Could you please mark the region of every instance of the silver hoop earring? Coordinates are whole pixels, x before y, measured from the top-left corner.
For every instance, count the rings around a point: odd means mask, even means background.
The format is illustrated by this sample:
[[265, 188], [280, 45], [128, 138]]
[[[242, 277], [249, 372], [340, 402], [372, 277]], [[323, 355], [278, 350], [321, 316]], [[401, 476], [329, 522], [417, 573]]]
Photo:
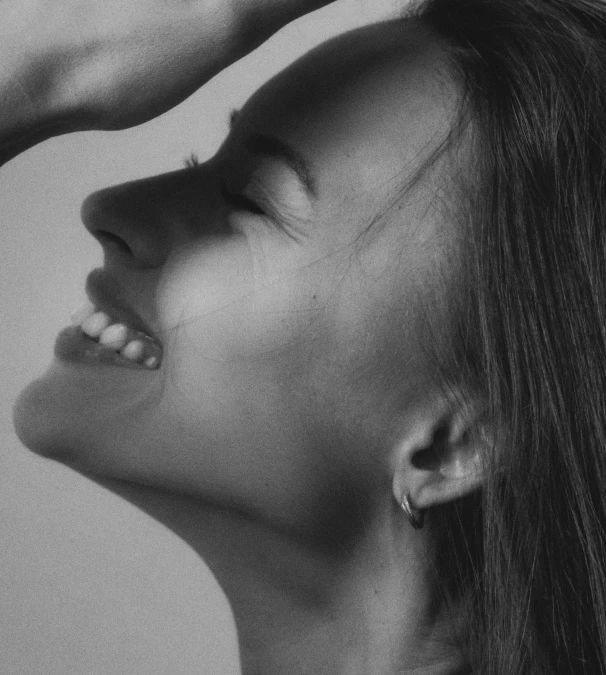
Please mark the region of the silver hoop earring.
[[407, 517], [410, 523], [414, 529], [422, 529], [424, 522], [424, 513], [423, 511], [412, 506], [409, 495], [404, 495], [401, 500], [400, 505]]

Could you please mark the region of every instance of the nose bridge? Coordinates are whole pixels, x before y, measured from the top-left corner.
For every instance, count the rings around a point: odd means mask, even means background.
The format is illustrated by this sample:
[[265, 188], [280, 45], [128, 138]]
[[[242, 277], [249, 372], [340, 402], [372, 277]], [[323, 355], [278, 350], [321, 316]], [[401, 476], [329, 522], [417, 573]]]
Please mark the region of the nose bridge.
[[86, 228], [103, 246], [106, 255], [120, 257], [122, 261], [131, 266], [143, 269], [162, 266], [174, 245], [193, 235], [195, 229], [191, 224], [212, 220], [213, 196], [212, 181], [207, 171], [200, 170], [175, 172], [147, 179], [134, 181], [103, 189], [88, 196], [83, 203], [81, 211], [82, 220]]

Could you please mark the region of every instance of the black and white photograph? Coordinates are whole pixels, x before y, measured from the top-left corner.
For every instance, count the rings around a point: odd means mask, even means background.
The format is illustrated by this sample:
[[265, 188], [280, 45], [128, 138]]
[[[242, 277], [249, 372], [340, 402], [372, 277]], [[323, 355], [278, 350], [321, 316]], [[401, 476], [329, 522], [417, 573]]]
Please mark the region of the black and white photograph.
[[606, 675], [606, 0], [2, 0], [0, 7], [0, 304], [2, 388], [0, 410], [0, 675]]

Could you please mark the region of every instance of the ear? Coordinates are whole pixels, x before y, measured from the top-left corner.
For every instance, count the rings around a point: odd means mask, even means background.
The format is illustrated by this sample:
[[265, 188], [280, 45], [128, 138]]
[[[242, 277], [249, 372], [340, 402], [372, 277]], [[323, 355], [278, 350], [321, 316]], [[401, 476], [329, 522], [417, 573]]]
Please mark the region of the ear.
[[483, 409], [477, 405], [465, 405], [458, 403], [453, 405], [430, 405], [417, 411], [394, 448], [393, 494], [399, 504], [406, 495], [415, 507], [421, 510], [457, 499], [480, 489], [486, 477], [486, 459], [492, 446], [492, 436], [485, 427]]

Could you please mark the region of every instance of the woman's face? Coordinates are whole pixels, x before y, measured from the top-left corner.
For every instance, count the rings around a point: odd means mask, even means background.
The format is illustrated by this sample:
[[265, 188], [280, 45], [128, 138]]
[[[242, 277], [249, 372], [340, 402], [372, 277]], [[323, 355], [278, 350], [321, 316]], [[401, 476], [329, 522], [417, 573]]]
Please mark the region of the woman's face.
[[389, 449], [431, 387], [423, 347], [416, 338], [420, 314], [438, 310], [428, 304], [427, 288], [445, 267], [450, 234], [440, 214], [440, 179], [425, 175], [412, 191], [402, 191], [416, 171], [447, 134], [456, 99], [454, 88], [438, 71], [435, 53], [413, 25], [400, 22], [366, 28], [338, 39], [315, 51], [264, 86], [238, 114], [231, 133], [214, 158], [198, 167], [105, 189], [91, 196], [83, 207], [83, 222], [105, 247], [105, 264], [95, 283], [112, 288], [106, 311], [112, 316], [112, 291], [141, 317], [163, 344], [160, 368], [131, 368], [119, 359], [97, 361], [87, 358], [80, 347], [62, 349], [47, 373], [24, 392], [16, 408], [17, 429], [32, 450], [92, 475], [123, 479], [200, 497], [207, 502], [287, 526], [311, 529], [333, 500], [390, 481]]

